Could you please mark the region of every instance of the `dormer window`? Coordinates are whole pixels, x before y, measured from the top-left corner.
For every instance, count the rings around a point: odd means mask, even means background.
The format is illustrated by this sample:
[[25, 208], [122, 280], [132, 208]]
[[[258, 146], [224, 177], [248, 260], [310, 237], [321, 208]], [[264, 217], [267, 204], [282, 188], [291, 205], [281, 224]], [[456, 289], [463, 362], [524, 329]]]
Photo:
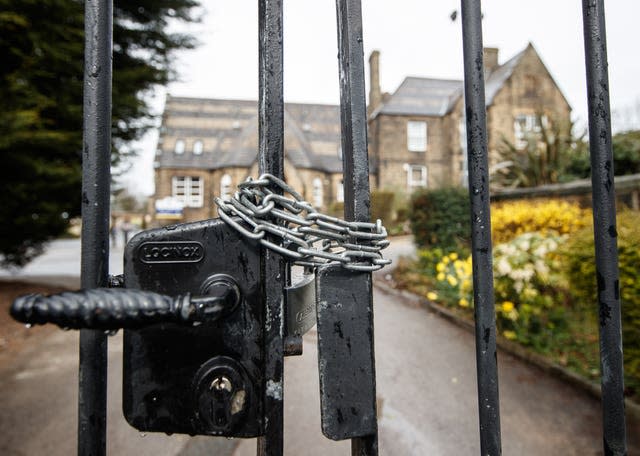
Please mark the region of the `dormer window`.
[[177, 139], [175, 145], [174, 149], [174, 153], [179, 155], [184, 153], [185, 149], [185, 141], [182, 139]]
[[414, 152], [425, 152], [427, 149], [427, 122], [423, 121], [409, 121], [407, 124], [407, 142], [408, 150]]
[[193, 154], [196, 155], [201, 155], [203, 151], [203, 141], [201, 140], [196, 140], [193, 145]]

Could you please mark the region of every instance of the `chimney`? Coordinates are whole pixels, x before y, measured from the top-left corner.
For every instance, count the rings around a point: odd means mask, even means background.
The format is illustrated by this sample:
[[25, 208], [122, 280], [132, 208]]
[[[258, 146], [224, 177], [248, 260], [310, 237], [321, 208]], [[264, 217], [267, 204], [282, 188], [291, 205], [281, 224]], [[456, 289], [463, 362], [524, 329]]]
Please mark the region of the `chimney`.
[[369, 57], [370, 77], [370, 82], [369, 101], [368, 114], [370, 115], [374, 110], [378, 108], [382, 101], [382, 95], [380, 86], [379, 69], [379, 62], [380, 52], [377, 50], [373, 50]]
[[483, 50], [483, 58], [485, 71], [486, 75], [490, 73], [498, 67], [498, 58], [499, 48], [492, 48], [484, 47]]

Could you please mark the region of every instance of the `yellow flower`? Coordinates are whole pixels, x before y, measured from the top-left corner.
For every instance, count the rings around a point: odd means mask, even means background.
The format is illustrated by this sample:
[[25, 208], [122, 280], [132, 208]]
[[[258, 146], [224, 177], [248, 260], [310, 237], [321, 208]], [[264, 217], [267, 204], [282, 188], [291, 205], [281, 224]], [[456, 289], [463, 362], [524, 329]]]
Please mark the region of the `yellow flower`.
[[506, 313], [509, 312], [511, 312], [514, 308], [514, 303], [509, 301], [504, 301], [502, 304], [502, 311]]
[[446, 279], [451, 286], [455, 286], [459, 283], [458, 282], [457, 278], [451, 275], [447, 275]]
[[517, 338], [517, 336], [515, 332], [510, 330], [507, 330], [503, 331], [503, 336], [508, 339], [511, 340], [513, 340]]
[[459, 301], [459, 305], [464, 308], [469, 307], [469, 301], [467, 299], [463, 298], [462, 297]]
[[443, 261], [441, 262], [445, 264], [445, 265], [449, 263], [450, 261], [448, 256], [444, 256], [441, 261]]
[[443, 272], [439, 272], [441, 273], [438, 273], [436, 277], [438, 281], [444, 281], [446, 276], [445, 275]]
[[453, 252], [449, 254], [449, 258], [453, 261], [457, 260], [458, 258], [458, 254], [455, 252]]
[[428, 292], [427, 294], [427, 298], [432, 301], [438, 299], [438, 297], [437, 293], [433, 292]]
[[436, 271], [441, 272], [443, 272], [444, 271], [446, 267], [445, 267], [444, 263], [441, 262], [436, 265]]

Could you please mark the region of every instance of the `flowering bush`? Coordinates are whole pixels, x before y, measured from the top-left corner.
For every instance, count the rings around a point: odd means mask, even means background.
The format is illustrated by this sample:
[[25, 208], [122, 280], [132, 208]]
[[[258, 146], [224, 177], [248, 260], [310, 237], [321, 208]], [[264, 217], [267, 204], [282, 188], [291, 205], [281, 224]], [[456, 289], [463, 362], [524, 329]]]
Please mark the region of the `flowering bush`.
[[585, 226], [591, 225], [591, 212], [581, 208], [576, 204], [558, 200], [522, 200], [513, 202], [508, 202], [492, 205], [491, 212], [492, 236], [495, 244], [507, 242], [524, 233], [536, 232], [546, 236], [548, 234], [569, 234], [577, 231]]
[[[636, 211], [625, 211], [617, 215], [617, 234], [620, 281], [620, 292], [622, 321], [625, 386], [628, 392], [640, 398], [640, 282], [638, 278], [640, 271], [640, 213]], [[596, 266], [594, 258], [594, 249], [593, 231], [591, 227], [586, 227], [568, 240], [558, 251], [564, 268], [564, 273], [570, 284], [570, 290], [574, 300], [574, 305], [582, 314], [590, 314], [597, 321], [597, 307]]]
[[454, 303], [463, 308], [467, 308], [471, 307], [473, 293], [472, 290], [472, 270], [471, 255], [465, 259], [461, 259], [457, 252], [452, 252], [441, 257], [439, 262], [435, 266], [435, 275], [437, 282], [437, 288], [443, 299], [450, 303]]
[[[548, 346], [554, 330], [564, 325], [564, 297], [562, 276], [559, 272], [558, 260], [554, 253], [565, 237], [555, 235], [543, 236], [538, 233], [526, 233], [517, 237], [510, 242], [498, 245], [494, 251], [494, 275], [496, 306], [496, 317], [499, 330], [507, 338], [543, 349]], [[429, 299], [464, 309], [471, 309], [473, 305], [472, 266], [471, 256], [462, 259], [456, 251], [441, 255], [438, 262], [433, 262], [434, 251], [421, 252], [421, 258], [427, 259], [432, 266], [431, 270], [426, 272], [435, 278], [435, 289], [426, 294]]]
[[543, 349], [549, 345], [555, 329], [565, 325], [564, 287], [558, 259], [554, 252], [566, 236], [549, 235], [544, 236], [539, 233], [525, 233], [507, 243], [499, 244], [494, 250], [494, 268], [497, 323], [504, 336]]

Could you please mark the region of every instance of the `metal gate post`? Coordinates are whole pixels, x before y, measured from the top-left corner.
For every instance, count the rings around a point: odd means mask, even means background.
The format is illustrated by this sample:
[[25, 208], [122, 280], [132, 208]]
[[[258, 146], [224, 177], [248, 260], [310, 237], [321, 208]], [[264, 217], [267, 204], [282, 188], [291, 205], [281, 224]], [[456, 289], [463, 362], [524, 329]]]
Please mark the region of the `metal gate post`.
[[600, 329], [600, 360], [601, 372], [604, 450], [606, 455], [626, 455], [624, 403], [624, 388], [619, 279], [613, 158], [611, 139], [611, 130], [604, 4], [604, 0], [583, 0], [584, 37], [588, 98], [589, 132], [592, 178], [592, 197], [595, 250]]
[[477, 372], [481, 454], [494, 456], [501, 455], [500, 424], [496, 339], [495, 303], [493, 279], [490, 207], [490, 190], [489, 186], [485, 94], [483, 63], [483, 53], [481, 3], [479, 0], [461, 0], [463, 39], [467, 145], [468, 149], [469, 191], [471, 207], [473, 283], [474, 296]]
[[[361, 0], [336, 0], [337, 11], [341, 114], [341, 129], [343, 158], [344, 208], [346, 221], [370, 222], [370, 198], [366, 103], [365, 98], [365, 81]], [[357, 320], [368, 321], [368, 326], [366, 343], [360, 343], [354, 349], [361, 353], [357, 358], [367, 359], [366, 365], [362, 366], [370, 375], [370, 383], [362, 387], [372, 389], [371, 396], [374, 403], [370, 405], [375, 413], [375, 399], [376, 395], [374, 346], [372, 284], [370, 272], [362, 272], [363, 282], [367, 288], [367, 292], [358, 303], [362, 306], [354, 311], [358, 314], [353, 316]], [[352, 456], [374, 456], [378, 454], [377, 424], [374, 417], [374, 434], [352, 439]]]
[[[283, 64], [283, 19], [282, 0], [259, 0], [259, 174], [268, 173], [284, 180], [284, 151], [283, 147], [284, 133]], [[265, 365], [264, 380], [266, 384], [264, 402], [265, 414], [264, 425], [265, 435], [258, 439], [258, 456], [279, 456], [283, 454], [283, 407], [284, 385], [283, 373], [284, 355], [284, 290], [287, 280], [287, 268], [281, 256], [269, 249], [262, 247], [262, 258], [261, 271], [264, 296], [264, 351]]]
[[[85, 0], [85, 38], [83, 130], [82, 229], [81, 264], [81, 288], [90, 289], [107, 286], [109, 253], [111, 122], [112, 31], [112, 19], [113, 11], [112, 0]], [[106, 401], [107, 379], [107, 337], [102, 330], [80, 330], [79, 376], [78, 455], [106, 455]]]

